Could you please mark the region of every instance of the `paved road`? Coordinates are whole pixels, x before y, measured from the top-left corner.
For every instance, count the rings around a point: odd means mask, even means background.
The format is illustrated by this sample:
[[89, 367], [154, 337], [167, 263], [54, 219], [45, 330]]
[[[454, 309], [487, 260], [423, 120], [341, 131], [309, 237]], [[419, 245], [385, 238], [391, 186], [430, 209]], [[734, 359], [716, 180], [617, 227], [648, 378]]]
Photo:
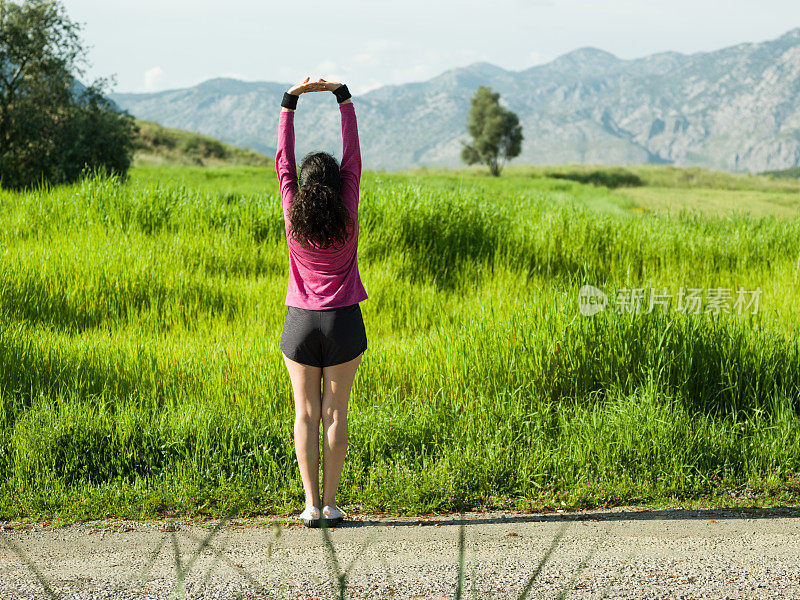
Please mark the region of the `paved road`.
[[[542, 561], [546, 559], [530, 590], [529, 598], [557, 598], [561, 589], [568, 590], [567, 598], [636, 598], [800, 599], [800, 509], [649, 510], [619, 508], [611, 510], [542, 514], [491, 513], [465, 515], [465, 598], [515, 598]], [[20, 551], [34, 563], [53, 592], [64, 598], [168, 598], [180, 579], [174, 559], [180, 557], [187, 598], [276, 598], [335, 598], [330, 558], [321, 532], [294, 525], [277, 528], [239, 519], [219, 529], [205, 549], [200, 546], [211, 527], [188, 523], [109, 521], [78, 524], [55, 529], [43, 524], [14, 529], [7, 524], [0, 537], [0, 598], [47, 598], [46, 588], [20, 556]], [[344, 527], [329, 531], [338, 559], [344, 567], [354, 561], [346, 582], [347, 598], [454, 598], [458, 571], [459, 515], [424, 518], [381, 518], [361, 514]]]

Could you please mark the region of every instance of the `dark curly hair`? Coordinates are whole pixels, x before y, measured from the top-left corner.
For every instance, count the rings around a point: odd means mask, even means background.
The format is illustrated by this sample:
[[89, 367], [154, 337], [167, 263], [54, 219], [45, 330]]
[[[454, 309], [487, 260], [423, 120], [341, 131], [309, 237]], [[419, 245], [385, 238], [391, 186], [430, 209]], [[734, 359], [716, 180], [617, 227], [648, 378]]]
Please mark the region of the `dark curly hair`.
[[338, 245], [343, 245], [348, 238], [354, 224], [352, 218], [344, 204], [342, 196], [342, 189], [339, 164], [331, 154], [319, 151], [309, 153], [302, 159], [297, 193], [288, 212], [288, 216], [291, 226], [291, 235], [297, 242], [307, 247], [315, 246], [321, 248], [327, 248]]

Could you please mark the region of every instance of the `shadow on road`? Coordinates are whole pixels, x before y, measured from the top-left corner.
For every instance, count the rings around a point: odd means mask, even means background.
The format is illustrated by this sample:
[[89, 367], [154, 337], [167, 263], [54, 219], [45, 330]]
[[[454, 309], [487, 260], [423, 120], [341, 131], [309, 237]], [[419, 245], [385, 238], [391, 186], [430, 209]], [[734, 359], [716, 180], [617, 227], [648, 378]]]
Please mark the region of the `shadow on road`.
[[[501, 524], [547, 522], [582, 521], [673, 520], [693, 519], [702, 520], [739, 519], [800, 518], [800, 507], [780, 506], [778, 507], [749, 507], [702, 509], [626, 509], [599, 511], [581, 511], [557, 513], [517, 514], [512, 513], [498, 516], [486, 516], [465, 514], [464, 519], [467, 524]], [[439, 526], [460, 524], [462, 518], [458, 515], [445, 515], [420, 518], [413, 517], [392, 519], [385, 519], [365, 517], [357, 517], [342, 524], [339, 528], [374, 526]]]

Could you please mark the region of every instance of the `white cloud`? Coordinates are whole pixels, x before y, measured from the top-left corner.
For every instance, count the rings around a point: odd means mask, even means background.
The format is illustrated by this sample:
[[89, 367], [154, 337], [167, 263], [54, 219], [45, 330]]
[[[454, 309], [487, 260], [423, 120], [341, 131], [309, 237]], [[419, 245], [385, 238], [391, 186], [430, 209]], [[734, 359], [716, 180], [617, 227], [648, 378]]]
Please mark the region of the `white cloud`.
[[410, 82], [424, 81], [433, 77], [444, 70], [440, 66], [426, 62], [393, 70], [393, 75], [394, 83], [399, 84]]
[[397, 56], [403, 56], [404, 44], [396, 40], [380, 39], [375, 40], [368, 40], [362, 46], [362, 50], [354, 56], [354, 61], [357, 65], [365, 67], [374, 67], [383, 64], [392, 59], [397, 60]]
[[[602, 2], [595, 0], [560, 0], [558, 7], [560, 11], [577, 14], [584, 18], [593, 14], [598, 14], [604, 17], [610, 14], [621, 14], [628, 18], [634, 15], [642, 15], [650, 17], [664, 17], [667, 11], [675, 11], [674, 5], [681, 2], [643, 2], [639, 0], [617, 0]], [[683, 0], [689, 7], [694, 8], [695, 0]], [[717, 0], [712, 0], [711, 4], [722, 4]]]
[[274, 80], [282, 82], [289, 82], [294, 80], [298, 76], [297, 70], [293, 67], [279, 66], [276, 72], [278, 74], [273, 78], [268, 77], [264, 79]]
[[530, 66], [540, 65], [551, 61], [553, 59], [548, 55], [544, 54], [537, 51], [530, 51], [529, 58]]
[[163, 83], [164, 77], [164, 71], [161, 67], [157, 66], [147, 70], [144, 74], [144, 92], [151, 92], [156, 91], [159, 86]]
[[321, 71], [330, 71], [338, 69], [338, 64], [333, 61], [327, 59], [317, 64], [315, 68]]
[[[311, 81], [321, 78], [325, 79], [326, 81], [345, 82], [351, 79], [352, 69], [344, 68], [332, 60], [326, 59], [316, 65], [313, 69], [307, 76], [311, 77]], [[303, 77], [297, 81], [302, 81]]]
[[355, 54], [354, 61], [355, 63], [361, 66], [368, 67], [373, 67], [378, 66], [380, 62], [377, 57], [373, 54], [366, 52]]
[[247, 75], [237, 72], [226, 72], [219, 75], [214, 76], [209, 78], [217, 77], [234, 79], [242, 81], [253, 81]]
[[367, 93], [375, 89], [382, 87], [385, 83], [385, 82], [372, 79], [364, 83], [352, 85], [348, 84], [348, 87], [353, 94], [358, 95], [362, 95]]

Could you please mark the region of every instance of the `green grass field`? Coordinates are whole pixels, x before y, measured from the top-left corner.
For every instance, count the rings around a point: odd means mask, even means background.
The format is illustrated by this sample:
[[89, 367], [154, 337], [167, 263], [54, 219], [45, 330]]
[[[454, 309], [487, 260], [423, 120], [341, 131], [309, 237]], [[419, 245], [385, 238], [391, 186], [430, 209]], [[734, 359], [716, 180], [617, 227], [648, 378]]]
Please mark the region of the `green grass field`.
[[[359, 265], [369, 298], [362, 306], [370, 343], [351, 394], [348, 452], [338, 500], [347, 511], [372, 510], [406, 513], [508, 507], [535, 509], [623, 504], [708, 503], [796, 503], [800, 493], [800, 308], [800, 184], [792, 180], [651, 167], [628, 167], [638, 183], [610, 188], [576, 181], [592, 169], [513, 167], [494, 179], [478, 171], [364, 172], [361, 185]], [[273, 168], [136, 167], [127, 184], [100, 177], [43, 192], [0, 193], [0, 519], [78, 519], [107, 516], [214, 515], [241, 504], [240, 514], [285, 514], [302, 508], [303, 492], [294, 452], [291, 389], [279, 348], [289, 263]], [[613, 300], [627, 289], [652, 287], [675, 295], [682, 288], [762, 290], [757, 312], [719, 312], [618, 313], [612, 307], [590, 318], [579, 314], [578, 290], [584, 283], [598, 286]]]

